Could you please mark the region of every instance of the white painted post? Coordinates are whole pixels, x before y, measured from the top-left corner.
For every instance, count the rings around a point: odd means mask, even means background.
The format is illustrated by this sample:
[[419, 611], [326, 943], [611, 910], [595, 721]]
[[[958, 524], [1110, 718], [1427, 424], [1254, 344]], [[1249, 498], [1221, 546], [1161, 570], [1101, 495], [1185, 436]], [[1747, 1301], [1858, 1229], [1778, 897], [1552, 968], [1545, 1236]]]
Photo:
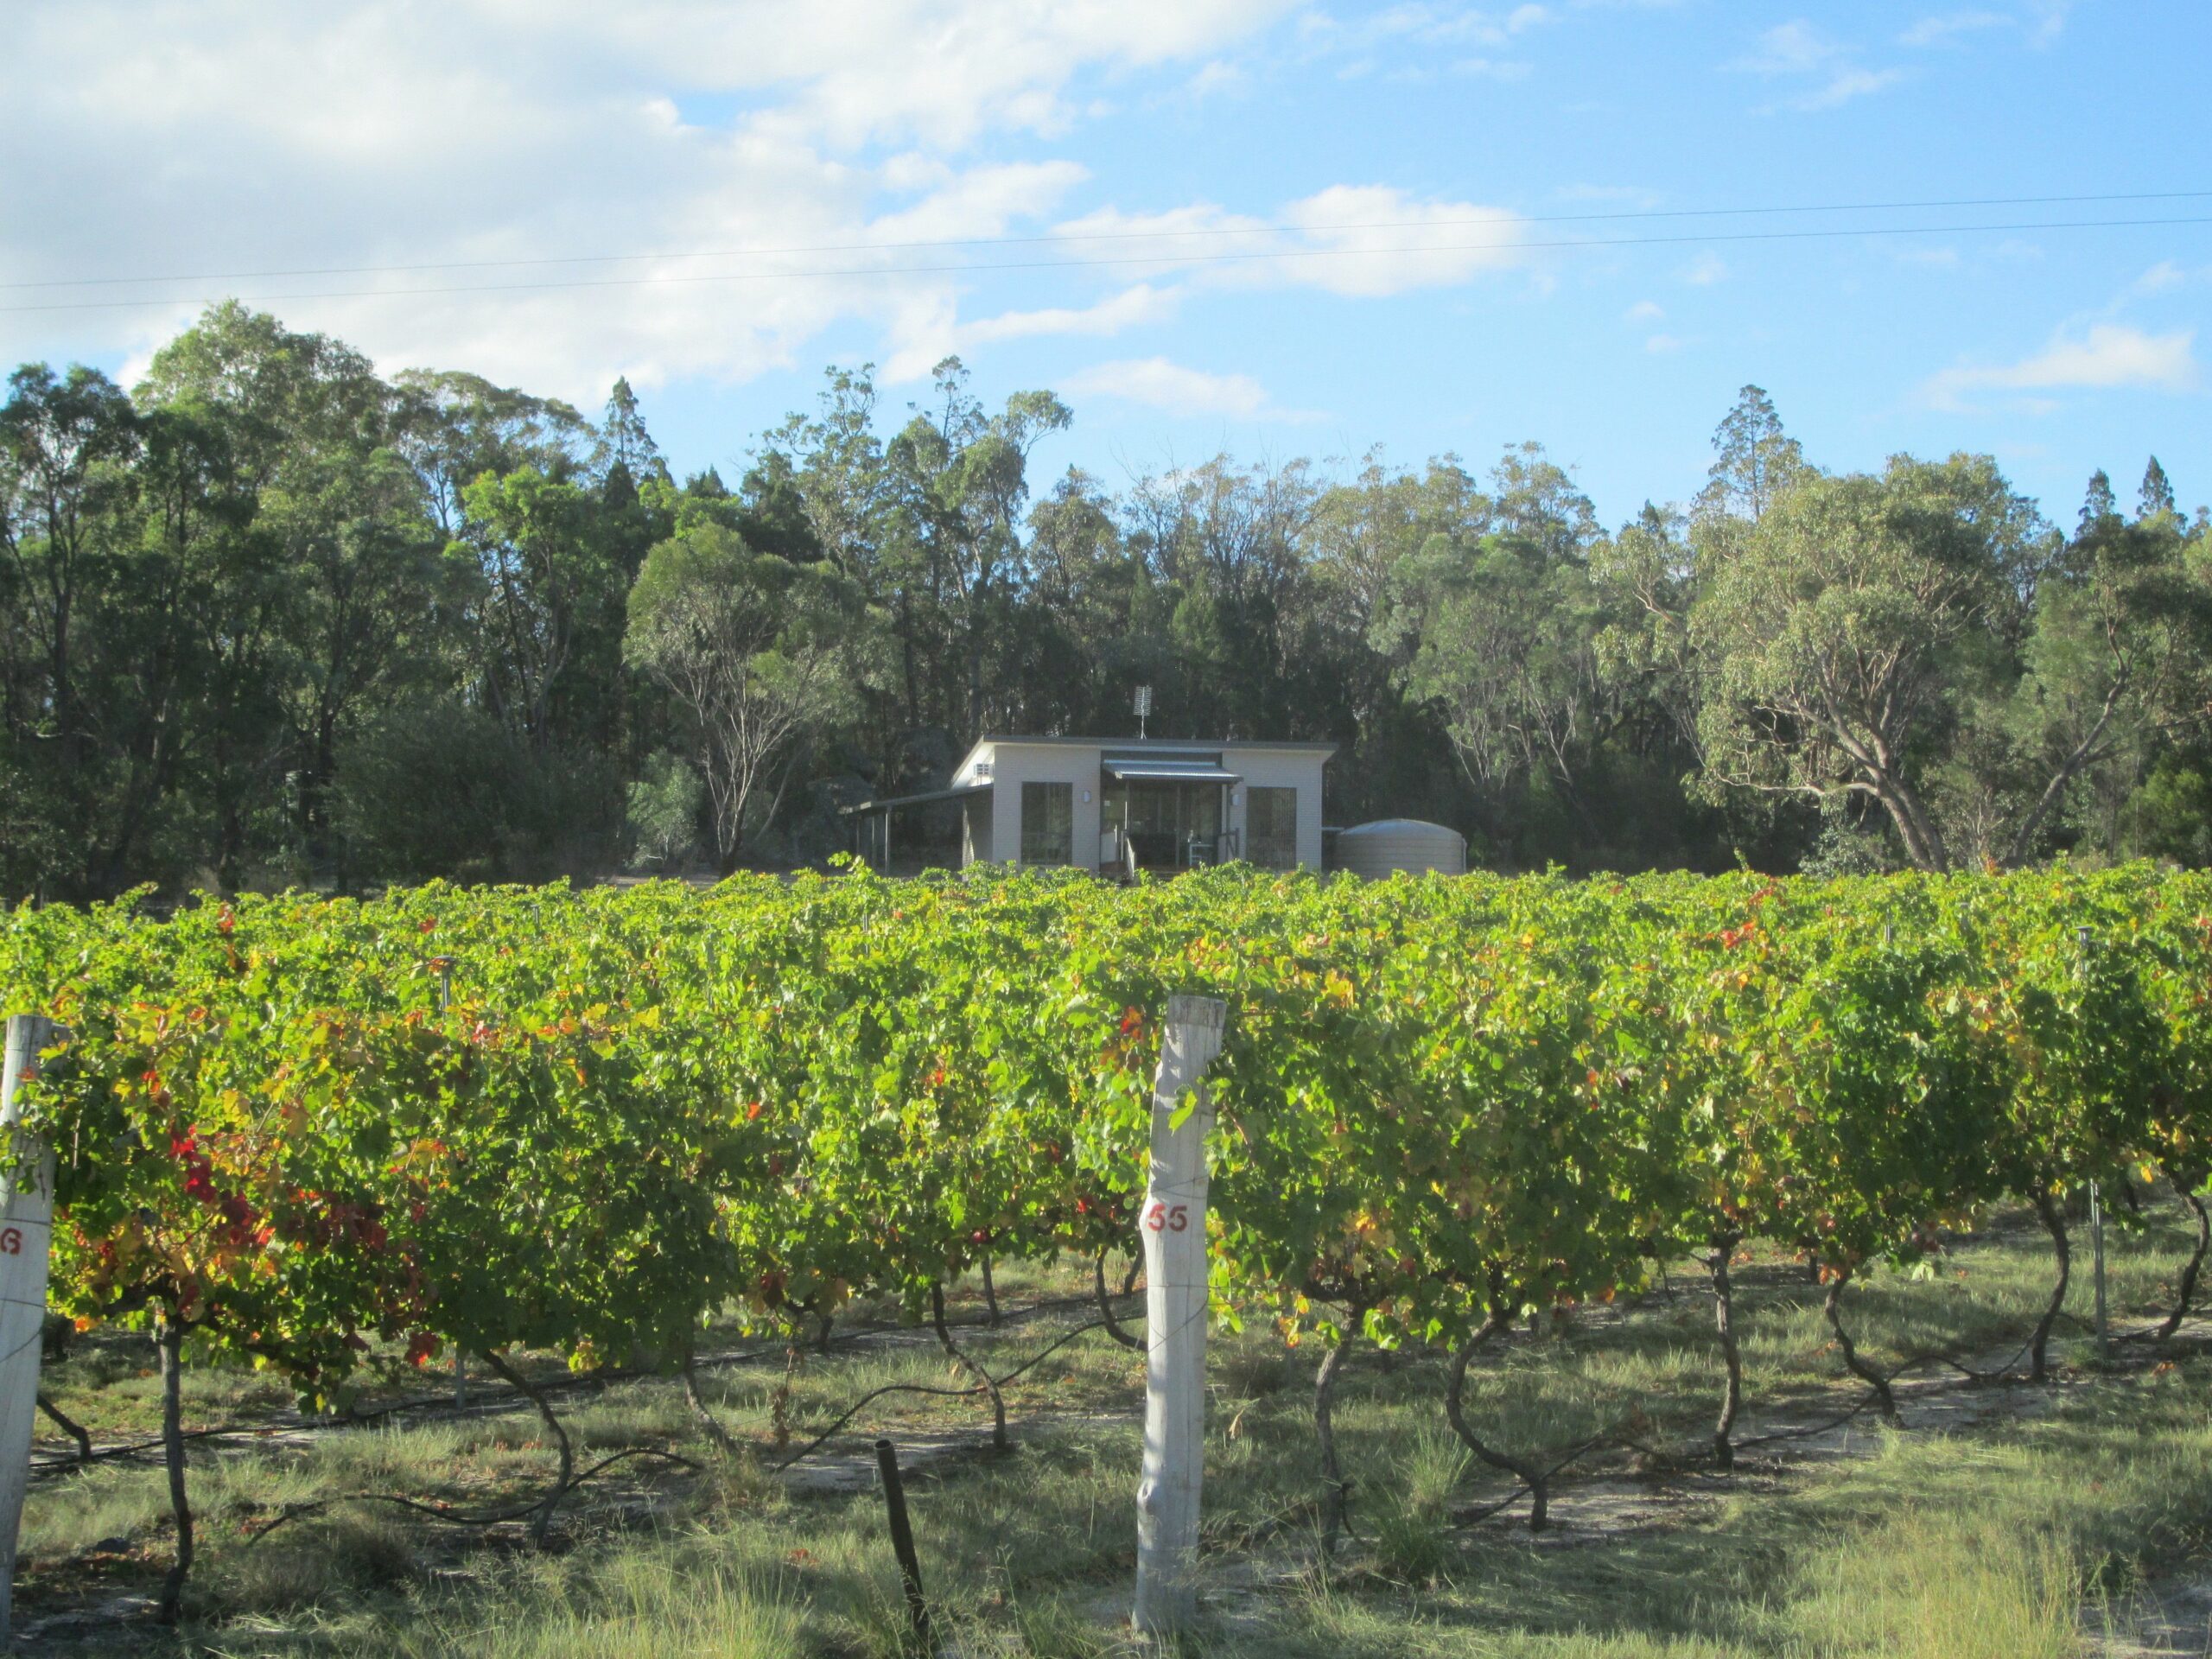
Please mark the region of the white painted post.
[[1171, 996], [1153, 1101], [1149, 1182], [1138, 1221], [1147, 1273], [1147, 1406], [1138, 1508], [1138, 1554], [1134, 1624], [1142, 1634], [1166, 1632], [1188, 1622], [1196, 1611], [1196, 1569], [1202, 1475], [1208, 1290], [1206, 1141], [1215, 1118], [1202, 1076], [1220, 1051], [1227, 1005], [1215, 999]]
[[4, 1068], [0, 1070], [0, 1648], [11, 1642], [11, 1594], [22, 1510], [29, 1481], [30, 1448], [36, 1408], [54, 1201], [54, 1160], [43, 1141], [18, 1134], [22, 1110], [17, 1084], [36, 1075], [38, 1054], [50, 1042], [53, 1027], [38, 1015], [12, 1015], [7, 1019]]

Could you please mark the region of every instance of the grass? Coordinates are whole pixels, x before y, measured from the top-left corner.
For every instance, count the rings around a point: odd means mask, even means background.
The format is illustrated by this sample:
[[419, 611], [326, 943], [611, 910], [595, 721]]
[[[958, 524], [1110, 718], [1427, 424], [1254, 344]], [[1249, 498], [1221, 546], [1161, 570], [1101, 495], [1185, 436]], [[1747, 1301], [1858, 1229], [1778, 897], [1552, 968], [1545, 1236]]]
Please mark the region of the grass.
[[[2212, 1368], [2188, 1344], [2126, 1344], [2105, 1370], [2080, 1325], [2063, 1325], [2055, 1388], [1945, 1386], [1904, 1397], [1906, 1433], [1861, 1416], [1823, 1437], [1748, 1450], [1733, 1478], [1668, 1459], [1708, 1436], [1716, 1395], [1710, 1300], [1677, 1269], [1674, 1292], [1516, 1337], [1471, 1373], [1468, 1409], [1497, 1442], [1527, 1452], [1611, 1436], [1560, 1481], [1555, 1533], [1531, 1537], [1513, 1511], [1466, 1518], [1510, 1492], [1445, 1426], [1435, 1357], [1362, 1356], [1341, 1385], [1337, 1429], [1355, 1485], [1352, 1541], [1325, 1562], [1315, 1547], [1311, 1345], [1288, 1351], [1262, 1322], [1212, 1344], [1206, 1479], [1206, 1616], [1170, 1652], [1224, 1658], [1359, 1655], [1514, 1659], [1858, 1658], [2035, 1659], [2093, 1653], [2173, 1578], [2212, 1572]], [[57, 1629], [43, 1651], [481, 1659], [710, 1654], [889, 1659], [914, 1651], [872, 1480], [832, 1489], [772, 1477], [779, 1411], [801, 1441], [873, 1387], [957, 1382], [929, 1334], [888, 1332], [785, 1370], [779, 1356], [702, 1374], [716, 1414], [757, 1455], [733, 1464], [710, 1457], [673, 1382], [637, 1378], [561, 1400], [582, 1463], [631, 1446], [674, 1449], [697, 1469], [633, 1459], [569, 1498], [555, 1550], [527, 1549], [518, 1527], [463, 1529], [356, 1495], [383, 1492], [491, 1509], [537, 1496], [554, 1460], [534, 1414], [391, 1417], [381, 1427], [201, 1444], [193, 1471], [203, 1553], [181, 1633], [120, 1619]], [[1017, 1449], [994, 1458], [982, 1402], [900, 1395], [880, 1400], [834, 1449], [848, 1467], [874, 1433], [910, 1437], [909, 1500], [940, 1630], [963, 1655], [1125, 1655], [1142, 1380], [1140, 1356], [1089, 1335], [1059, 1351], [1007, 1390]], [[2050, 1254], [2038, 1230], [2007, 1217], [1921, 1277], [1876, 1274], [1845, 1298], [1854, 1337], [1878, 1364], [1937, 1346], [2002, 1361], [2049, 1292]], [[159, 1469], [110, 1465], [41, 1481], [27, 1513], [19, 1624], [150, 1588], [170, 1548]], [[1739, 1434], [1836, 1416], [1853, 1404], [1812, 1285], [1770, 1252], [1739, 1272], [1749, 1415]], [[49, 1370], [48, 1386], [103, 1440], [143, 1434], [149, 1420], [143, 1338], [103, 1337]], [[2110, 1296], [2123, 1328], [2159, 1313], [2186, 1243], [2177, 1219], [2154, 1209], [2141, 1236], [2113, 1242]], [[187, 1412], [210, 1423], [249, 1421], [277, 1408], [265, 1378], [208, 1370], [193, 1376]], [[1078, 1303], [961, 1336], [1001, 1372], [1084, 1316]], [[1082, 1294], [1089, 1264], [1002, 1271], [1007, 1307]], [[952, 1455], [912, 1450], [925, 1437], [953, 1438]], [[2069, 1307], [2087, 1315], [2086, 1262]]]

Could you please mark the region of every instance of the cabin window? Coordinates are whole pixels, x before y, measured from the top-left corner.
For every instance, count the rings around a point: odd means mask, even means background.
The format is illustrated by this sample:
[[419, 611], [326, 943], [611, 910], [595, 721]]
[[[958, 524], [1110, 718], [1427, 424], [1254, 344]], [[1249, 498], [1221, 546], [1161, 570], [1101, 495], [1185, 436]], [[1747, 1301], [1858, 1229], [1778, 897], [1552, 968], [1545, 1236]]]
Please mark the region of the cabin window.
[[1297, 867], [1297, 791], [1294, 787], [1252, 786], [1247, 790], [1247, 856], [1253, 864], [1267, 869], [1287, 870]]
[[1025, 864], [1065, 866], [1072, 861], [1072, 784], [1062, 782], [1024, 782], [1021, 787], [1020, 861]]

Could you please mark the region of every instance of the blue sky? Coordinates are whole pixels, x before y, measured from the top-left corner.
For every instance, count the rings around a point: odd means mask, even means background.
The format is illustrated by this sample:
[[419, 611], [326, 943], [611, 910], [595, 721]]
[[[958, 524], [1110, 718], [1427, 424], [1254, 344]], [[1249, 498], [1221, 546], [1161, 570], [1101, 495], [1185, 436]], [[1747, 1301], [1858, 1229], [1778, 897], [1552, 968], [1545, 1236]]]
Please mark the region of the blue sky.
[[1572, 468], [1610, 523], [1697, 487], [1711, 429], [1745, 381], [1761, 383], [1821, 464], [1869, 467], [1893, 451], [1985, 450], [2067, 521], [2094, 467], [2133, 486], [2154, 451], [2190, 505], [2212, 499], [2212, 398], [2200, 336], [2212, 286], [2212, 223], [2059, 227], [2054, 220], [2212, 219], [2212, 198], [1703, 217], [1705, 210], [2212, 190], [2196, 70], [2212, 54], [2212, 8], [2196, 0], [1764, 6], [1701, 0], [1323, 7], [1273, 0], [1016, 0], [938, 7], [885, 0], [395, 0], [303, 7], [216, 0], [83, 0], [0, 17], [0, 143], [12, 158], [1, 255], [0, 355], [92, 361], [128, 378], [205, 297], [232, 292], [362, 346], [385, 367], [458, 366], [596, 408], [614, 373], [629, 374], [673, 466], [739, 468], [756, 433], [813, 398], [825, 363], [876, 362], [894, 415], [945, 352], [959, 352], [987, 400], [1039, 385], [1063, 391], [1077, 423], [1038, 456], [1044, 474], [1081, 464], [1112, 483], [1214, 454], [1418, 461], [1446, 449], [1485, 466], [1502, 446], [1533, 437]]

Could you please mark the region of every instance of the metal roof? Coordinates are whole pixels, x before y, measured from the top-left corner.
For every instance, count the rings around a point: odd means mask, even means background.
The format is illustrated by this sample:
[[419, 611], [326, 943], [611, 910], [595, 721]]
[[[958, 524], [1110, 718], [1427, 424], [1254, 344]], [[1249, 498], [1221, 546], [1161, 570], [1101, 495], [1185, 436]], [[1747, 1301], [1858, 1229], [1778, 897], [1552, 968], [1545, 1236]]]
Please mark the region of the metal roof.
[[985, 783], [896, 797], [874, 799], [840, 809], [840, 816], [853, 816], [909, 806], [944, 802], [991, 792], [992, 785]]
[[985, 751], [999, 746], [1091, 748], [1108, 753], [1166, 756], [1199, 752], [1217, 760], [1223, 750], [1314, 753], [1325, 762], [1337, 752], [1338, 745], [1329, 741], [1233, 739], [1194, 739], [1024, 735], [988, 733], [976, 741], [955, 770], [956, 777], [968, 773]]
[[1128, 735], [1104, 737], [1085, 736], [1041, 736], [987, 733], [974, 747], [987, 745], [1037, 746], [1068, 746], [1122, 750], [1255, 750], [1334, 752], [1338, 746], [1331, 741], [1219, 738], [1138, 738]]

